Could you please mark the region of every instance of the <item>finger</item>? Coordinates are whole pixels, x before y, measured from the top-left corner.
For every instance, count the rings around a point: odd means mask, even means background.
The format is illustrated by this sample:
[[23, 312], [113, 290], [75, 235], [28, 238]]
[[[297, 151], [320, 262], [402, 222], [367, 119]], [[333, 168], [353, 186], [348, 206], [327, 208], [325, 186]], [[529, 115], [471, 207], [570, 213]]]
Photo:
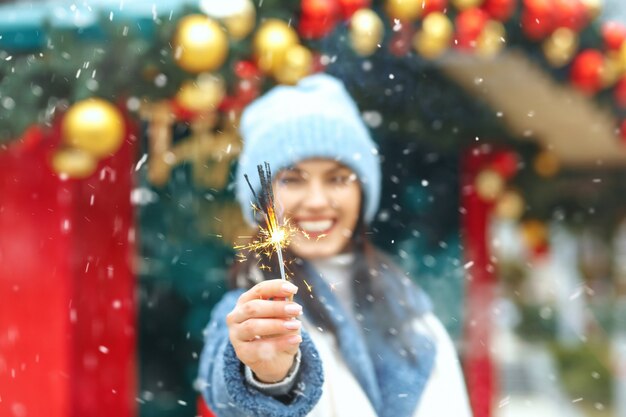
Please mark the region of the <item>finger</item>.
[[288, 333], [299, 333], [301, 326], [301, 322], [297, 320], [265, 319], [249, 319], [235, 326], [232, 331], [235, 338], [242, 341], [251, 341], [259, 338], [260, 337], [275, 337], [282, 336]]
[[258, 339], [253, 341], [242, 343], [239, 348], [244, 356], [248, 357], [250, 362], [262, 361], [266, 361], [276, 357], [277, 354], [284, 353], [295, 354], [297, 351], [302, 341], [302, 337], [299, 333], [295, 333], [267, 339]]
[[260, 282], [240, 296], [237, 304], [242, 304], [255, 299], [285, 298], [293, 296], [298, 291], [298, 287], [291, 283], [280, 279], [274, 279]]
[[231, 325], [244, 322], [244, 321], [255, 318], [265, 318], [286, 319], [298, 316], [302, 313], [302, 307], [296, 303], [287, 301], [269, 300], [252, 300], [241, 305], [237, 305], [233, 311], [227, 317], [227, 324]]

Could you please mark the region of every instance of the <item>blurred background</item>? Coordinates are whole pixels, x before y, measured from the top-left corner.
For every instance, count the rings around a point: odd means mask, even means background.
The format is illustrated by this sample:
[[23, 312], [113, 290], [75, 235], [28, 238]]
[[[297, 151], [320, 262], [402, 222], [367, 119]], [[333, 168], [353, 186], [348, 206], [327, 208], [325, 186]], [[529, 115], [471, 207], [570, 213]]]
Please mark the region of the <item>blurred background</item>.
[[0, 416], [211, 416], [194, 388], [203, 330], [214, 304], [226, 290], [225, 279], [235, 253], [233, 246], [250, 235], [233, 197], [233, 174], [241, 144], [236, 125], [245, 106], [275, 84], [292, 84], [310, 73], [324, 71], [344, 80], [380, 148], [384, 177], [382, 205], [371, 231], [376, 244], [390, 253], [433, 298], [436, 312], [453, 337], [459, 351], [475, 416], [626, 417], [626, 168], [626, 4], [621, 0], [170, 0], [155, 2], [140, 0], [40, 1], [0, 1]]

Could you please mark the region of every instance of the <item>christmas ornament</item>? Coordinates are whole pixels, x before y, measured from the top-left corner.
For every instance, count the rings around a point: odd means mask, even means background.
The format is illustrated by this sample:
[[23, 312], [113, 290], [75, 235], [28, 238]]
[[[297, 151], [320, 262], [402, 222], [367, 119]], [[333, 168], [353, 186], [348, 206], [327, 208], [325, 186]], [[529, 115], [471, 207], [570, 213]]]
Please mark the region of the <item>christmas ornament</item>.
[[455, 8], [460, 11], [480, 7], [483, 2], [483, 0], [452, 0], [452, 3]]
[[523, 215], [525, 207], [524, 201], [521, 195], [517, 191], [507, 190], [502, 195], [497, 201], [495, 209], [495, 214], [499, 217], [504, 219], [515, 220], [519, 219]]
[[538, 154], [535, 158], [533, 162], [533, 166], [536, 173], [541, 176], [546, 178], [551, 177], [557, 174], [560, 168], [560, 163], [555, 153], [551, 151], [545, 150]]
[[547, 38], [543, 41], [542, 48], [544, 55], [551, 66], [558, 68], [563, 67], [571, 61], [578, 48], [579, 41], [578, 36], [573, 30], [566, 28], [558, 28]]
[[554, 23], [556, 27], [565, 27], [573, 30], [577, 32], [581, 31], [585, 27], [588, 22], [586, 10], [580, 0], [551, 0], [553, 4], [553, 15], [555, 19]]
[[358, 10], [365, 9], [369, 8], [371, 4], [371, 0], [337, 0], [340, 7], [341, 15], [342, 19], [345, 20], [350, 19]]
[[554, 13], [552, 0], [523, 0], [524, 6], [521, 19], [522, 30], [529, 39], [534, 40], [541, 40], [551, 33], [555, 29], [554, 20]]
[[618, 22], [611, 21], [603, 23], [601, 30], [603, 41], [605, 49], [613, 51], [618, 51], [621, 47], [626, 39], [626, 27]]
[[55, 172], [70, 178], [80, 179], [88, 177], [94, 173], [97, 167], [98, 160], [91, 154], [80, 149], [72, 148], [65, 148], [55, 152], [52, 157], [52, 166]]
[[603, 0], [581, 0], [581, 1], [585, 8], [588, 16], [589, 20], [593, 20], [597, 18], [601, 15], [603, 7]]
[[475, 181], [475, 189], [480, 198], [489, 202], [493, 201], [500, 196], [504, 188], [505, 183], [503, 177], [495, 171], [491, 169], [485, 169], [478, 174]]
[[231, 0], [227, 1], [219, 0], [201, 0], [199, 6], [201, 11], [213, 18], [221, 22], [226, 28], [230, 37], [236, 40], [242, 40], [252, 31], [255, 25], [256, 15], [256, 11], [252, 0]]
[[294, 45], [287, 49], [285, 55], [284, 64], [275, 72], [275, 77], [279, 83], [284, 84], [294, 85], [302, 78], [310, 74], [312, 69], [313, 59], [311, 51], [301, 45]]
[[62, 120], [62, 136], [65, 143], [88, 153], [97, 158], [108, 156], [116, 152], [122, 144], [124, 135], [124, 120], [119, 110], [107, 101], [100, 99], [88, 99], [79, 102], [70, 107]]
[[385, 5], [385, 11], [391, 19], [397, 19], [404, 22], [410, 22], [415, 20], [421, 16], [422, 12], [422, 4], [421, 0], [386, 0]]
[[618, 106], [623, 109], [626, 108], [626, 76], [622, 76], [617, 82], [614, 88], [613, 92], [615, 101]]
[[489, 20], [489, 18], [486, 12], [480, 9], [472, 8], [463, 11], [457, 15], [455, 19], [456, 35], [456, 39], [457, 47], [461, 49], [473, 49], [476, 47], [476, 43], [486, 25]]
[[340, 19], [340, 7], [336, 0], [302, 0], [301, 7], [301, 13], [298, 27], [298, 31], [303, 38], [310, 39], [319, 39], [329, 34], [335, 27]]
[[514, 12], [517, 5], [517, 0], [484, 0], [481, 8], [487, 12], [491, 18], [495, 19], [499, 21], [504, 22], [510, 19]]
[[263, 23], [254, 36], [253, 45], [253, 50], [258, 67], [267, 74], [274, 74], [283, 64], [285, 54], [288, 48], [299, 43], [298, 34], [287, 23], [277, 19], [268, 19]]
[[604, 63], [604, 57], [599, 51], [592, 49], [588, 49], [579, 53], [573, 60], [570, 70], [570, 79], [572, 84], [583, 93], [590, 95], [596, 94], [602, 87], [602, 80], [601, 75]]
[[183, 69], [192, 73], [198, 73], [216, 70], [222, 66], [228, 54], [228, 39], [224, 31], [218, 23], [205, 15], [195, 14], [184, 17], [180, 20], [173, 41], [175, 52], [175, 58], [178, 65]]
[[394, 31], [389, 43], [388, 49], [391, 54], [398, 57], [402, 57], [406, 56], [409, 52], [411, 48], [412, 40], [415, 34], [415, 30], [412, 25], [407, 24], [401, 25], [398, 29]]
[[373, 11], [369, 9], [361, 9], [354, 13], [350, 21], [349, 32], [349, 37], [352, 47], [356, 53], [362, 56], [367, 56], [371, 55], [376, 51], [382, 40], [384, 32], [384, 26], [382, 21], [378, 15]]
[[225, 94], [225, 83], [222, 77], [208, 73], [203, 73], [198, 76], [196, 80], [188, 80], [183, 83], [178, 92], [175, 99], [179, 105], [192, 112], [196, 112], [211, 111], [216, 109], [222, 100]]
[[432, 12], [425, 17], [422, 24], [422, 29], [413, 37], [413, 46], [418, 54], [428, 59], [433, 59], [439, 56], [447, 50], [452, 40], [454, 30], [452, 23], [445, 14], [438, 12]]
[[508, 179], [514, 176], [518, 172], [519, 159], [518, 155], [512, 151], [499, 151], [493, 158], [490, 164], [490, 168], [497, 172], [499, 174], [505, 179]]
[[489, 20], [485, 25], [485, 26], [478, 37], [476, 43], [476, 53], [480, 56], [487, 58], [497, 55], [504, 47], [506, 43], [506, 32], [504, 26], [501, 22], [494, 20]]
[[523, 222], [521, 226], [521, 231], [522, 237], [527, 246], [532, 252], [536, 251], [547, 244], [548, 236], [548, 231], [544, 223], [538, 220], [532, 219]]
[[434, 12], [445, 12], [447, 8], [448, 4], [448, 0], [422, 0], [422, 12], [421, 16], [424, 17]]

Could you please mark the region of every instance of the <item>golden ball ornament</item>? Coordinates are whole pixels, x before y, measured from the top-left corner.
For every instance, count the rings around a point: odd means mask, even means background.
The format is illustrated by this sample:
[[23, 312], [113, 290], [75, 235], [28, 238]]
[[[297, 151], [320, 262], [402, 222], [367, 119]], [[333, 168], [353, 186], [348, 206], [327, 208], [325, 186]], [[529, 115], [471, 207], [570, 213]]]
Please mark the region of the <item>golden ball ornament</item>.
[[311, 73], [313, 66], [313, 56], [310, 50], [300, 44], [289, 47], [286, 52], [283, 65], [275, 72], [275, 77], [278, 82], [282, 84], [295, 85], [298, 81]]
[[453, 25], [449, 18], [444, 14], [439, 12], [433, 12], [424, 18], [421, 30], [415, 34], [412, 42], [415, 50], [422, 56], [429, 59], [433, 59], [441, 55], [448, 49], [453, 37], [454, 31]]
[[207, 16], [198, 14], [193, 14], [180, 19], [173, 41], [175, 52], [175, 59], [178, 65], [186, 71], [193, 73], [198, 73], [216, 70], [222, 66], [226, 59], [228, 54], [228, 39], [226, 34], [219, 23]]
[[80, 149], [98, 158], [110, 155], [117, 151], [123, 142], [125, 128], [123, 116], [118, 109], [110, 103], [104, 100], [95, 98], [81, 101], [71, 106], [62, 121], [62, 137], [64, 142], [72, 147]]
[[387, 14], [390, 18], [399, 20], [405, 22], [410, 22], [419, 18], [422, 13], [422, 0], [387, 0], [384, 7]]
[[551, 177], [557, 174], [560, 168], [560, 163], [558, 158], [554, 152], [546, 150], [538, 154], [535, 158], [533, 164], [534, 169], [537, 174], [543, 177]]
[[489, 202], [496, 200], [502, 193], [504, 188], [505, 182], [503, 177], [496, 171], [489, 169], [485, 169], [476, 176], [475, 183], [475, 189], [480, 198]]
[[517, 191], [511, 190], [506, 190], [498, 200], [495, 209], [495, 214], [499, 217], [504, 219], [515, 220], [519, 219], [523, 215], [525, 207], [524, 199], [522, 197]]
[[349, 36], [352, 48], [359, 56], [368, 56], [373, 54], [378, 48], [382, 40], [384, 33], [384, 25], [380, 17], [371, 9], [364, 8], [356, 11], [350, 19]]
[[52, 158], [52, 167], [58, 174], [77, 179], [87, 178], [95, 172], [97, 168], [98, 160], [91, 154], [82, 150], [74, 148], [65, 148], [55, 152]]
[[562, 67], [571, 62], [578, 48], [579, 42], [577, 33], [568, 28], [562, 27], [555, 30], [542, 44], [542, 48], [544, 55], [551, 66], [558, 68]]
[[609, 88], [613, 86], [618, 81], [622, 74], [619, 61], [616, 58], [615, 54], [606, 54], [605, 57], [604, 62], [600, 71], [600, 75], [602, 86], [605, 88]]
[[251, 0], [245, 0], [240, 10], [230, 16], [226, 16], [221, 19], [222, 22], [226, 28], [231, 38], [238, 41], [244, 39], [251, 33], [255, 26], [256, 22], [256, 12], [255, 7]]
[[198, 76], [196, 80], [187, 80], [181, 86], [176, 96], [176, 100], [180, 105], [189, 110], [196, 112], [215, 110], [219, 105], [223, 99], [226, 93], [225, 81], [221, 76], [209, 73], [203, 73]]
[[538, 220], [532, 219], [533, 220], [528, 220], [522, 223], [521, 230], [522, 238], [528, 248], [532, 250], [536, 249], [542, 246], [547, 242], [548, 238], [548, 230], [544, 223]]
[[483, 2], [483, 0], [452, 0], [452, 4], [457, 10], [462, 11], [467, 9], [476, 8], [481, 6]]
[[275, 74], [278, 69], [283, 65], [286, 53], [289, 48], [295, 45], [299, 44], [299, 38], [295, 30], [285, 22], [278, 19], [267, 19], [260, 27], [254, 36], [253, 43], [253, 51], [259, 68], [267, 74]]
[[506, 43], [506, 31], [504, 26], [501, 22], [494, 20], [489, 20], [476, 41], [476, 51], [477, 55], [487, 58], [497, 55], [504, 47]]

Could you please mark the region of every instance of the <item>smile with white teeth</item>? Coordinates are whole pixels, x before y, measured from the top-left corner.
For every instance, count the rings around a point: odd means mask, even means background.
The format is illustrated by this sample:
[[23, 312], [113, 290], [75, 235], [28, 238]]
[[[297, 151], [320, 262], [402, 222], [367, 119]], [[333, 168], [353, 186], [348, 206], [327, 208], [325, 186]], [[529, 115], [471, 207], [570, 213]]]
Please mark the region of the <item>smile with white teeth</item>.
[[333, 226], [334, 222], [333, 220], [321, 220], [319, 221], [301, 221], [297, 222], [299, 228], [307, 233], [317, 233], [324, 232], [328, 230]]

